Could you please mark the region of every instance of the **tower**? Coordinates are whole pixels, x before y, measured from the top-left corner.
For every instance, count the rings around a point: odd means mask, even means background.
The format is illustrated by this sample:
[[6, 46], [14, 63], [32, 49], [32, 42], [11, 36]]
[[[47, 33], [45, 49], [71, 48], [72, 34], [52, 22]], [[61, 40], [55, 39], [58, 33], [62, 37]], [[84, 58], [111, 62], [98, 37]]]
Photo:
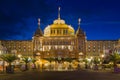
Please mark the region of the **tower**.
[[40, 18], [38, 18], [38, 27], [34, 35], [34, 36], [38, 37], [43, 36], [42, 29], [41, 31], [40, 24]]
[[81, 54], [85, 56], [86, 54], [86, 37], [85, 32], [80, 28], [80, 24], [81, 20], [79, 17], [78, 22], [78, 28], [76, 32], [76, 34], [78, 45], [77, 44], [78, 53], [83, 53]]
[[[36, 55], [40, 55], [42, 51], [42, 39], [43, 35], [42, 31], [40, 27], [40, 18], [38, 18], [38, 27], [33, 37], [33, 55], [35, 56]], [[36, 51], [40, 53], [34, 54]]]

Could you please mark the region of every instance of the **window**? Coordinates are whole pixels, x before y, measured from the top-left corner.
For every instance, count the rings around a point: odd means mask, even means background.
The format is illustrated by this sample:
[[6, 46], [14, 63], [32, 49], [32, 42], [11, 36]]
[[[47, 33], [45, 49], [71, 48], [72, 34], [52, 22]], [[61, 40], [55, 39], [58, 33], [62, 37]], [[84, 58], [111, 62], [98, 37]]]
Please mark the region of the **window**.
[[54, 29], [54, 33], [55, 35], [55, 31]]
[[57, 29], [57, 34], [59, 34], [59, 29]]
[[90, 51], [90, 49], [87, 50]]
[[60, 33], [61, 35], [61, 31], [60, 29]]
[[68, 33], [67, 29], [64, 29], [63, 32], [63, 34], [67, 34]]
[[17, 50], [20, 51], [21, 51], [21, 49]]
[[52, 31], [51, 29], [51, 33], [52, 35]]
[[81, 49], [79, 45], [79, 51]]
[[66, 28], [66, 33], [67, 35], [68, 31]]

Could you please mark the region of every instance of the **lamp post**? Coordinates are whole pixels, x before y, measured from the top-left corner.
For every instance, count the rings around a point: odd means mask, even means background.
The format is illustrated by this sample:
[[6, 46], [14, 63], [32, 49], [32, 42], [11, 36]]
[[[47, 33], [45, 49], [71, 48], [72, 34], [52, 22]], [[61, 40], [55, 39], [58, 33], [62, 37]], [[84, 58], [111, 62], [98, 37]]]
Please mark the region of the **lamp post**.
[[105, 56], [103, 53], [101, 56], [101, 61], [102, 69], [104, 69], [103, 63], [105, 61], [103, 60]]
[[23, 55], [19, 54], [18, 55], [19, 61], [18, 59], [19, 62], [19, 64], [22, 56]]
[[105, 56], [103, 53], [101, 56], [101, 60], [103, 63], [103, 60]]
[[18, 58], [21, 59], [22, 55], [20, 54], [18, 54]]

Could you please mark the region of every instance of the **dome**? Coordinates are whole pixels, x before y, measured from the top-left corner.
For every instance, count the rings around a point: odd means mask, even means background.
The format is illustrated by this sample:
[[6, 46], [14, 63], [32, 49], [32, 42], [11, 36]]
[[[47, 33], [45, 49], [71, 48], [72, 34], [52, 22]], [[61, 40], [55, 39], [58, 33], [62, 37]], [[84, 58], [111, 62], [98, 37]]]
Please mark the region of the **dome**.
[[54, 20], [53, 23], [53, 24], [47, 26], [44, 30], [44, 36], [74, 36], [74, 33], [75, 31], [71, 25], [67, 25], [64, 20], [63, 21], [60, 17], [60, 6], [58, 9], [58, 19]]
[[44, 36], [73, 36], [74, 34], [74, 30], [72, 26], [71, 25], [67, 25], [64, 20], [63, 20], [59, 18], [55, 20], [54, 19], [53, 24], [47, 26], [44, 30]]

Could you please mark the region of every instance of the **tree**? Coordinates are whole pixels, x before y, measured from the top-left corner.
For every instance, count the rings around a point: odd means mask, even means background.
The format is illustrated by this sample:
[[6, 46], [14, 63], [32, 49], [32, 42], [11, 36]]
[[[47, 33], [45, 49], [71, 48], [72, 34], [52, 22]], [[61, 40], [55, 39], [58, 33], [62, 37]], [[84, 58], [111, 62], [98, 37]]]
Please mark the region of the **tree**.
[[34, 66], [34, 70], [36, 68], [36, 64], [35, 63], [37, 60], [35, 58], [31, 58], [33, 59], [31, 60]]
[[120, 61], [120, 55], [116, 52], [114, 53], [109, 55], [109, 58], [112, 63], [113, 61], [113, 64], [114, 70], [117, 66], [117, 62]]
[[93, 62], [95, 65], [100, 64], [100, 59], [96, 57], [93, 59]]
[[14, 68], [13, 70], [11, 63], [17, 59], [18, 59], [17, 56], [16, 56], [12, 54], [4, 54], [0, 56], [0, 58], [7, 62], [9, 64], [7, 68], [10, 70], [6, 72], [10, 73], [13, 73]]
[[23, 61], [25, 62], [25, 70], [28, 70], [28, 63], [30, 62], [29, 57], [23, 57], [22, 60]]
[[[51, 62], [56, 60], [54, 59], [56, 58], [49, 57], [51, 58], [42, 58], [50, 62], [49, 68], [51, 71]], [[42, 65], [42, 67], [43, 67], [43, 66]]]
[[94, 69], [94, 70], [98, 70], [98, 64], [100, 64], [100, 59], [96, 57], [93, 59], [93, 63], [95, 64]]
[[72, 68], [71, 62], [74, 60], [78, 60], [75, 58], [63, 58], [63, 61], [66, 61], [70, 63], [69, 65], [69, 69], [73, 69]]
[[55, 58], [49, 57], [51, 58], [42, 58], [50, 62], [51, 63], [53, 61], [55, 61]]
[[82, 61], [85, 62], [85, 69], [88, 69], [88, 60], [86, 58]]
[[70, 63], [74, 60], [78, 60], [75, 58], [63, 58], [63, 61], [66, 61]]

